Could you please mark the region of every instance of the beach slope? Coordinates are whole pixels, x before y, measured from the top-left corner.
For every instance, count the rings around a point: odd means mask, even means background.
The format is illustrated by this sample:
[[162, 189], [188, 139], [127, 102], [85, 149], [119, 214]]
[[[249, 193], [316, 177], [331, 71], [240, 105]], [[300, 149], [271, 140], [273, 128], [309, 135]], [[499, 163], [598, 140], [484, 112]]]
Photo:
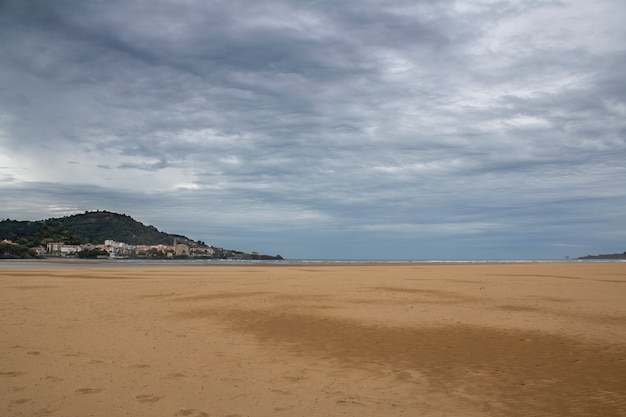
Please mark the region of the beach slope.
[[0, 268], [0, 414], [4, 416], [366, 416], [625, 416], [626, 408], [626, 263], [599, 263], [421, 264], [292, 265]]

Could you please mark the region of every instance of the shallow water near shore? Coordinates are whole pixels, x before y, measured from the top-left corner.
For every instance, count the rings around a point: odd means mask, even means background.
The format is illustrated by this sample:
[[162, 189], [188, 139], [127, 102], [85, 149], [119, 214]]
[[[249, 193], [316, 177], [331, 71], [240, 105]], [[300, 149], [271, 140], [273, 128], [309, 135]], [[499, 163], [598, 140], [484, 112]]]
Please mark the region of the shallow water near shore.
[[116, 258], [112, 259], [99, 259], [95, 260], [70, 258], [47, 258], [35, 260], [0, 260], [0, 268], [40, 268], [45, 267], [55, 268], [86, 267], [136, 267], [195, 265], [295, 265], [302, 264], [325, 265], [384, 264], [392, 265], [397, 264], [487, 264], [545, 263], [626, 263], [626, 260], [612, 259], [571, 259], [563, 260], [541, 259], [475, 259], [463, 260], [457, 259], [443, 260], [439, 259], [431, 260], [419, 259], [415, 260], [339, 259], [295, 259], [273, 260], [247, 260], [225, 259], [187, 259], [167, 260], [133, 259]]

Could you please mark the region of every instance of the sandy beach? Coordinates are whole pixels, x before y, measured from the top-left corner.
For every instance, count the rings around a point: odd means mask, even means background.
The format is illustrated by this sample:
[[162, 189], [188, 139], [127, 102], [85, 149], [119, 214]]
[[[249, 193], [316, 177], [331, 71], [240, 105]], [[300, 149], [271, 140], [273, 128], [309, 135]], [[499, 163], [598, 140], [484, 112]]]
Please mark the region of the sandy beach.
[[105, 262], [102, 267], [0, 268], [0, 416], [219, 416], [626, 416], [626, 263], [518, 263], [502, 264], [206, 265], [107, 267]]

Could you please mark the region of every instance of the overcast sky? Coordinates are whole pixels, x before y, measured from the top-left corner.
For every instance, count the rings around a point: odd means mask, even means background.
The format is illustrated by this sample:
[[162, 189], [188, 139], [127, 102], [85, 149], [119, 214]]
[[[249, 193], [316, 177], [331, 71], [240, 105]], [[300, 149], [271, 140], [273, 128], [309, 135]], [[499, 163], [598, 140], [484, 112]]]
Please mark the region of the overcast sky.
[[167, 232], [182, 234], [221, 247], [301, 258], [460, 259], [543, 259], [626, 251], [626, 3], [622, 0], [505, 1], [303, 0], [299, 1], [179, 0], [0, 0], [0, 218], [36, 220], [100, 209], [124, 213]]

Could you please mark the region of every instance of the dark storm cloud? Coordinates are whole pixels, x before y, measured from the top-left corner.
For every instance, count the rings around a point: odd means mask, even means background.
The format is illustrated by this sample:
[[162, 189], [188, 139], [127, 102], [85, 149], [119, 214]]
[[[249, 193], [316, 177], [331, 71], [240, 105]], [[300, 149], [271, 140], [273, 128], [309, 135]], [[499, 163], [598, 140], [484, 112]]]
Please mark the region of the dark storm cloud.
[[0, 3], [0, 148], [0, 186], [11, 199], [0, 208], [9, 215], [31, 213], [30, 218], [103, 207], [131, 213], [177, 228], [173, 232], [201, 232], [201, 240], [240, 238], [255, 245], [263, 241], [300, 248], [296, 256], [415, 256], [452, 257], [467, 245], [481, 249], [466, 256], [537, 256], [552, 248], [615, 244], [625, 237], [618, 210], [626, 198], [622, 185], [626, 147], [625, 29], [626, 8], [620, 1], [587, 2], [534, 2], [284, 1], [20, 1]]

